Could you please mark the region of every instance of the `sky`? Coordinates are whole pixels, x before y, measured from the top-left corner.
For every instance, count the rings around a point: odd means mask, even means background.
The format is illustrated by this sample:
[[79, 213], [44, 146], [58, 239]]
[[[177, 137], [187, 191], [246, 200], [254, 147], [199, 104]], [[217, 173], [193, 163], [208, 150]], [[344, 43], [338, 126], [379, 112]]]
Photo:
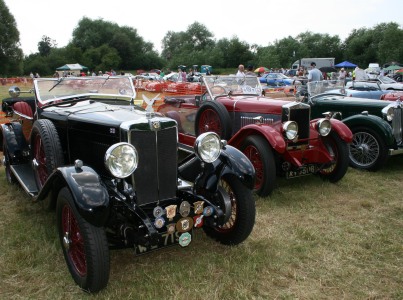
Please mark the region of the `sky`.
[[138, 34], [146, 41], [154, 44], [154, 49], [161, 53], [161, 42], [168, 31], [180, 32], [185, 30], [196, 21], [202, 24], [213, 34], [215, 39], [238, 37], [240, 41], [261, 46], [266, 46], [288, 36], [295, 37], [299, 34], [308, 31], [321, 34], [338, 35], [342, 41], [349, 36], [353, 29], [366, 28], [371, 28], [381, 23], [396, 22], [403, 28], [403, 0], [288, 0], [284, 1], [274, 0], [247, 1], [233, 0], [210, 0], [188, 1], [176, 0], [170, 1], [154, 0], [150, 1], [140, 0], [116, 0], [112, 1], [98, 0], [69, 0], [65, 1], [47, 0], [3, 0], [16, 21], [20, 36], [20, 44], [25, 55], [38, 52], [38, 44], [44, 35], [56, 41], [58, 47], [65, 47], [72, 38], [73, 31], [84, 16], [93, 20], [100, 19], [123, 26], [128, 26], [136, 29]]

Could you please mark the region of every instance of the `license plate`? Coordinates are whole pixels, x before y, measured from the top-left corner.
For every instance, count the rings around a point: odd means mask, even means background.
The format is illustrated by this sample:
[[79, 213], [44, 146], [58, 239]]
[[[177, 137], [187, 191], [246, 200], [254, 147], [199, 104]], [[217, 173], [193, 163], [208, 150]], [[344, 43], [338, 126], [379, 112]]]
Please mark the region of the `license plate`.
[[[136, 245], [134, 248], [136, 254], [141, 254], [158, 249], [175, 245], [180, 245], [183, 247], [187, 246], [190, 242], [193, 236], [192, 231], [191, 229], [189, 232], [181, 233], [177, 231], [173, 232], [175, 233], [170, 233], [166, 232], [159, 235], [159, 244], [152, 247], [147, 247], [140, 245]], [[187, 241], [183, 241], [184, 234], [186, 234], [186, 237]]]
[[286, 172], [286, 178], [293, 178], [308, 175], [316, 172], [317, 169], [315, 165], [305, 165], [307, 166], [303, 166], [295, 170], [291, 170]]

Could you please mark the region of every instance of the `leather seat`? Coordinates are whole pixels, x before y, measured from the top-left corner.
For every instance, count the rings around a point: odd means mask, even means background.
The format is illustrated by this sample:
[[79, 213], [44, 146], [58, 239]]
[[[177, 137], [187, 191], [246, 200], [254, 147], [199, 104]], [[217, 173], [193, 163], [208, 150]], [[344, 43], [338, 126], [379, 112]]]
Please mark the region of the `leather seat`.
[[17, 113], [19, 113], [28, 117], [33, 118], [33, 111], [31, 107], [28, 103], [21, 101], [14, 103], [13, 108], [13, 110]]

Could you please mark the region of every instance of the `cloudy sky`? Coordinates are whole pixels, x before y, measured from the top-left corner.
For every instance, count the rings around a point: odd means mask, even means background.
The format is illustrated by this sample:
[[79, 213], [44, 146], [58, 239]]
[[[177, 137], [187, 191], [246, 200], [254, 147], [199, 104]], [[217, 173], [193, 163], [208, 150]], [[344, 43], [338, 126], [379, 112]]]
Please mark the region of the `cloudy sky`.
[[187, 30], [188, 26], [197, 21], [205, 25], [208, 30], [213, 33], [215, 39], [228, 38], [236, 36], [242, 41], [263, 46], [288, 36], [296, 37], [300, 33], [308, 31], [315, 33], [338, 35], [343, 41], [352, 31], [363, 27], [370, 28], [382, 22], [396, 22], [403, 27], [403, 0], [288, 0], [284, 1], [274, 0], [246, 1], [232, 0], [210, 0], [188, 1], [176, 0], [170, 1], [154, 0], [150, 1], [138, 0], [116, 0], [112, 1], [98, 0], [69, 0], [65, 1], [45, 0], [3, 0], [15, 19], [20, 35], [21, 46], [25, 55], [38, 52], [37, 45], [44, 35], [56, 41], [59, 47], [64, 47], [71, 40], [73, 31], [81, 18], [86, 17], [94, 20], [99, 18], [124, 26], [134, 27], [144, 40], [153, 43], [157, 51], [161, 51], [161, 41], [168, 31], [178, 32]]

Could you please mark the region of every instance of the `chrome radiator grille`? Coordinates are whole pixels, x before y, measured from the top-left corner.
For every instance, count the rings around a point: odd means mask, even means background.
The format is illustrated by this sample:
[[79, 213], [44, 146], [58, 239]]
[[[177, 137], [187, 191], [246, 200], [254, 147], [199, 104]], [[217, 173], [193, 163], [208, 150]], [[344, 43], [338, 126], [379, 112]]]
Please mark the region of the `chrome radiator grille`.
[[392, 128], [393, 134], [395, 138], [397, 145], [401, 146], [403, 143], [402, 139], [403, 137], [403, 130], [402, 132], [403, 120], [402, 107], [395, 107], [393, 111], [394, 115], [394, 117], [392, 121]]
[[300, 140], [305, 139], [309, 139], [310, 127], [310, 106], [306, 104], [302, 103], [293, 102], [283, 106], [282, 118], [282, 122], [291, 121], [295, 121], [298, 125], [298, 139]]
[[156, 131], [150, 131], [132, 130], [130, 134], [130, 141], [137, 149], [139, 157], [139, 162], [137, 170], [133, 173], [134, 184], [137, 195], [137, 205], [147, 204], [174, 197], [176, 196], [177, 180], [177, 136], [176, 127], [172, 127]]

